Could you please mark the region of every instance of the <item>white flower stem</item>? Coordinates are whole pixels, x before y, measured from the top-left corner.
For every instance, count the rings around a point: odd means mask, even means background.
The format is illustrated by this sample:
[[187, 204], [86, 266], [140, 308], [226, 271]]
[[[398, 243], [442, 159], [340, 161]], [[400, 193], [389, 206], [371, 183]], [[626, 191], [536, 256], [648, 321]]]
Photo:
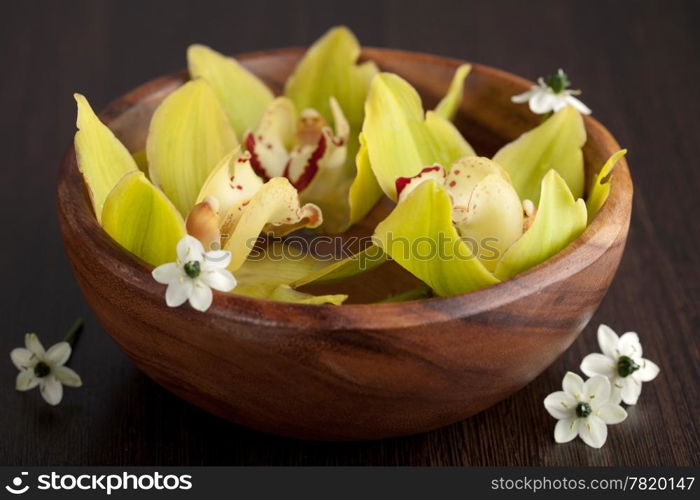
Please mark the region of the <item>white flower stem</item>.
[[63, 340], [66, 342], [73, 348], [74, 348], [79, 338], [83, 328], [84, 322], [82, 318], [78, 318], [71, 327]]

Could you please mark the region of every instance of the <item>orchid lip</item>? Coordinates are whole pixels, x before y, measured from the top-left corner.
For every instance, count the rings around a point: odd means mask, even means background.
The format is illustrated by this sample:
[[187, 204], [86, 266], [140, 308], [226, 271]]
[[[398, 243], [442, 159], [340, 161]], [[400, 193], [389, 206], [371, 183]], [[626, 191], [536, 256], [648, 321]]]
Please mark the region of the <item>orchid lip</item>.
[[256, 141], [255, 137], [253, 133], [248, 133], [245, 142], [246, 149], [250, 156], [249, 160], [252, 167], [256, 174], [261, 177], [265, 181], [271, 180], [270, 179], [267, 172], [261, 163], [259, 158], [255, 151], [256, 151]]
[[400, 196], [401, 193], [412, 180], [419, 178], [424, 174], [430, 172], [443, 170], [443, 174], [444, 176], [444, 171], [443, 167], [437, 164], [428, 167], [424, 167], [417, 175], [409, 177], [398, 177], [395, 182], [397, 196]]
[[[318, 171], [318, 163], [325, 153], [327, 145], [325, 135], [321, 135], [319, 142], [303, 168], [301, 175], [295, 180], [290, 179], [294, 187], [300, 192], [304, 190], [311, 182], [317, 173]], [[289, 161], [285, 169], [285, 177], [290, 178], [289, 173], [290, 163]]]

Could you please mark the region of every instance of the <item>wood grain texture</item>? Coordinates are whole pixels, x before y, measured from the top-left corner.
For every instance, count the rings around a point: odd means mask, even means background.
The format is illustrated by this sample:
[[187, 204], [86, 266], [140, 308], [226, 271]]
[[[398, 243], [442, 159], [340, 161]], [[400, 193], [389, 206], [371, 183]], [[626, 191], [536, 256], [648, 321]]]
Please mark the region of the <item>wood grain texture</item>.
[[[14, 265], [3, 270], [3, 277], [14, 285], [1, 292], [5, 333], [0, 339], [4, 352], [20, 343], [23, 331], [36, 330], [47, 343], [58, 340], [77, 314], [86, 315], [89, 324], [72, 364], [85, 377], [85, 388], [68, 391], [61, 408], [46, 408], [37, 395], [0, 391], [0, 463], [199, 464], [249, 464], [580, 465], [698, 464], [698, 349], [697, 342], [699, 290], [697, 205], [698, 170], [692, 167], [698, 156], [698, 99], [690, 92], [677, 92], [698, 77], [698, 16], [693, 2], [621, 2], [610, 5], [593, 3], [541, 2], [537, 9], [519, 2], [400, 2], [324, 5], [293, 1], [283, 8], [264, 3], [233, 7], [226, 3], [199, 4], [144, 2], [137, 12], [126, 5], [89, 2], [57, 6], [23, 3], [7, 10], [0, 21], [3, 66], [12, 68], [3, 81], [2, 145], [5, 157], [2, 222], [13, 229], [14, 244], [3, 247], [3, 258]], [[57, 161], [73, 133], [74, 111], [70, 93], [82, 90], [97, 107], [145, 79], [183, 67], [185, 44], [199, 40], [230, 53], [308, 43], [330, 24], [349, 23], [365, 44], [427, 51], [491, 64], [532, 78], [563, 65], [597, 116], [629, 150], [636, 190], [630, 240], [617, 277], [592, 322], [571, 348], [539, 378], [507, 400], [459, 424], [421, 435], [368, 443], [319, 443], [278, 438], [239, 427], [209, 415], [168, 394], [139, 373], [103, 332], [81, 299], [61, 250], [52, 201]], [[640, 405], [631, 409], [627, 423], [612, 428], [607, 446], [598, 452], [578, 442], [558, 447], [551, 440], [552, 421], [540, 404], [546, 394], [557, 388], [566, 369], [576, 369], [583, 356], [595, 349], [595, 323], [606, 322], [618, 330], [635, 329], [641, 334], [647, 356], [661, 364], [662, 376], [645, 387]], [[9, 363], [0, 366], [0, 375], [10, 388], [15, 371]], [[238, 18], [236, 33], [211, 19]], [[546, 36], [532, 26], [547, 25]], [[273, 28], [258, 29], [263, 21]]]

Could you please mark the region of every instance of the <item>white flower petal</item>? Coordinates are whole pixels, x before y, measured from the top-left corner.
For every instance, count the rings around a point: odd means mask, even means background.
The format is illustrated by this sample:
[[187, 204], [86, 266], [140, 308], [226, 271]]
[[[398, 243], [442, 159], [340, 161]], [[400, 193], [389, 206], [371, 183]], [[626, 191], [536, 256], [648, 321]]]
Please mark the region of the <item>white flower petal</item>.
[[588, 445], [594, 448], [600, 448], [605, 444], [607, 437], [607, 427], [604, 421], [600, 418], [591, 414], [590, 416], [579, 421], [578, 432], [583, 441]]
[[511, 97], [511, 101], [514, 103], [524, 103], [529, 101], [536, 93], [540, 91], [538, 86], [532, 86], [531, 89], [525, 92]]
[[589, 108], [582, 102], [577, 98], [569, 94], [566, 98], [567, 103], [571, 105], [581, 113], [583, 114], [590, 115], [593, 111]]
[[573, 418], [577, 402], [570, 394], [562, 391], [558, 391], [547, 396], [544, 401], [544, 405], [550, 415], [557, 419], [564, 419]]
[[552, 103], [552, 110], [553, 112], [557, 112], [562, 109], [566, 107], [568, 104], [565, 94], [555, 94], [554, 96], [555, 100]]
[[155, 268], [152, 272], [152, 277], [158, 282], [162, 284], [170, 284], [177, 281], [185, 275], [182, 265], [175, 263], [166, 263]]
[[196, 282], [192, 292], [189, 297], [189, 304], [195, 309], [203, 312], [209, 309], [213, 300], [213, 295], [211, 289], [204, 282], [199, 281]]
[[642, 383], [638, 381], [631, 376], [629, 376], [622, 379], [621, 397], [623, 402], [628, 405], [634, 405], [636, 404], [641, 393]]
[[38, 338], [36, 334], [32, 333], [27, 333], [25, 336], [25, 344], [26, 348], [34, 354], [40, 359], [43, 359], [45, 352], [44, 348]]
[[553, 110], [556, 103], [557, 99], [555, 95], [548, 91], [537, 91], [530, 100], [529, 103], [530, 110], [534, 113], [539, 114], [545, 114]]
[[579, 418], [570, 418], [557, 421], [555, 428], [554, 435], [556, 443], [564, 443], [568, 442], [572, 440], [578, 435]]
[[583, 389], [584, 383], [582, 378], [576, 374], [572, 372], [567, 372], [563, 380], [562, 386], [564, 391], [572, 396], [578, 400], [583, 394]]
[[42, 396], [47, 403], [53, 406], [57, 405], [61, 402], [63, 395], [63, 389], [62, 385], [55, 376], [52, 374], [45, 377], [40, 380], [40, 391]]
[[224, 250], [218, 250], [214, 251], [210, 251], [205, 254], [203, 265], [203, 269], [224, 269], [230, 264], [231, 260], [231, 252]]
[[46, 353], [44, 359], [52, 368], [56, 366], [60, 366], [64, 364], [70, 357], [72, 350], [70, 344], [66, 342], [59, 342], [51, 347]]
[[640, 364], [640, 369], [632, 374], [636, 379], [642, 382], [648, 382], [654, 379], [660, 373], [660, 368], [653, 362], [647, 359], [642, 358]]
[[82, 381], [79, 375], [75, 371], [68, 367], [64, 366], [58, 366], [53, 369], [53, 373], [58, 380], [63, 384], [72, 387], [78, 387], [82, 386]]
[[621, 336], [618, 345], [618, 350], [620, 355], [624, 355], [629, 357], [636, 361], [641, 359], [642, 355], [642, 347], [636, 332], [627, 332]]
[[580, 366], [581, 371], [586, 375], [590, 377], [597, 375], [601, 375], [609, 378], [615, 376], [616, 366], [616, 361], [600, 353], [593, 353], [586, 356], [583, 360]]
[[237, 284], [237, 281], [233, 275], [227, 270], [218, 270], [212, 271], [203, 272], [200, 276], [200, 280], [204, 282], [208, 286], [216, 290], [227, 292], [235, 288]]
[[184, 235], [177, 244], [177, 251], [178, 259], [182, 264], [192, 261], [203, 261], [204, 250], [203, 246], [199, 240], [190, 235]]
[[607, 325], [601, 324], [598, 329], [597, 334], [597, 339], [602, 353], [610, 358], [617, 359], [619, 355], [617, 350], [619, 338], [613, 330], [609, 327]]
[[595, 415], [602, 419], [606, 424], [610, 425], [617, 424], [623, 421], [627, 418], [627, 413], [622, 407], [617, 404], [605, 404], [600, 407], [595, 411]]
[[23, 348], [16, 348], [11, 351], [10, 356], [13, 363], [17, 369], [21, 370], [31, 368], [36, 364], [38, 360], [30, 350]]
[[609, 400], [610, 404], [621, 404], [622, 400], [621, 390], [623, 386], [623, 378], [616, 375], [611, 381], [611, 394]]
[[609, 379], [603, 376], [597, 375], [587, 380], [584, 384], [583, 391], [585, 400], [595, 409], [601, 405], [605, 404], [609, 401], [611, 389]]
[[16, 390], [21, 391], [26, 391], [32, 389], [38, 385], [40, 380], [35, 375], [33, 369], [27, 369], [19, 372], [16, 378]]
[[190, 296], [193, 290], [193, 281], [190, 279], [185, 279], [180, 281], [169, 284], [166, 291], [166, 304], [170, 307], [177, 307], [183, 304]]

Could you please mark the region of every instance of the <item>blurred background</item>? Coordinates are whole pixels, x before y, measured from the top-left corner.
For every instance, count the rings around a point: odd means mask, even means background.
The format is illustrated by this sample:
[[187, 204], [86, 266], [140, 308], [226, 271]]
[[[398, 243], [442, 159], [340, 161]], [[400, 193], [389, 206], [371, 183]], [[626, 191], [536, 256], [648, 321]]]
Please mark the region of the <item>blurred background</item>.
[[[97, 1], [43, 2], [32, 0], [4, 5], [0, 21], [0, 141], [2, 160], [0, 227], [2, 231], [0, 306], [0, 464], [249, 465], [681, 465], [698, 464], [699, 395], [688, 393], [697, 382], [700, 285], [698, 204], [700, 143], [700, 99], [696, 88], [700, 75], [700, 4], [695, 1], [480, 1], [297, 1]], [[207, 414], [171, 396], [137, 370], [94, 319], [74, 281], [62, 249], [55, 213], [55, 184], [59, 163], [75, 131], [74, 91], [84, 93], [96, 109], [144, 81], [185, 68], [185, 47], [198, 41], [230, 55], [285, 46], [306, 46], [335, 24], [348, 24], [363, 44], [427, 52], [495, 66], [533, 80], [562, 66], [595, 114], [627, 149], [635, 187], [635, 206], [628, 247], [618, 275], [595, 317], [568, 352], [525, 390], [474, 418], [427, 434], [372, 443], [317, 443], [278, 438], [241, 427]], [[631, 409], [627, 424], [611, 428], [609, 442], [600, 452], [578, 442], [556, 447], [552, 438], [554, 422], [541, 407], [544, 396], [557, 389], [566, 370], [576, 369], [584, 355], [597, 349], [594, 330], [603, 321], [618, 331], [638, 330], [647, 356], [662, 367], [660, 379], [645, 385], [640, 406]], [[62, 405], [52, 409], [35, 392], [23, 394], [14, 391], [15, 370], [6, 354], [22, 342], [25, 331], [34, 331], [49, 345], [59, 341], [77, 316], [85, 317], [87, 325], [71, 364], [85, 380], [83, 389], [67, 389]]]

